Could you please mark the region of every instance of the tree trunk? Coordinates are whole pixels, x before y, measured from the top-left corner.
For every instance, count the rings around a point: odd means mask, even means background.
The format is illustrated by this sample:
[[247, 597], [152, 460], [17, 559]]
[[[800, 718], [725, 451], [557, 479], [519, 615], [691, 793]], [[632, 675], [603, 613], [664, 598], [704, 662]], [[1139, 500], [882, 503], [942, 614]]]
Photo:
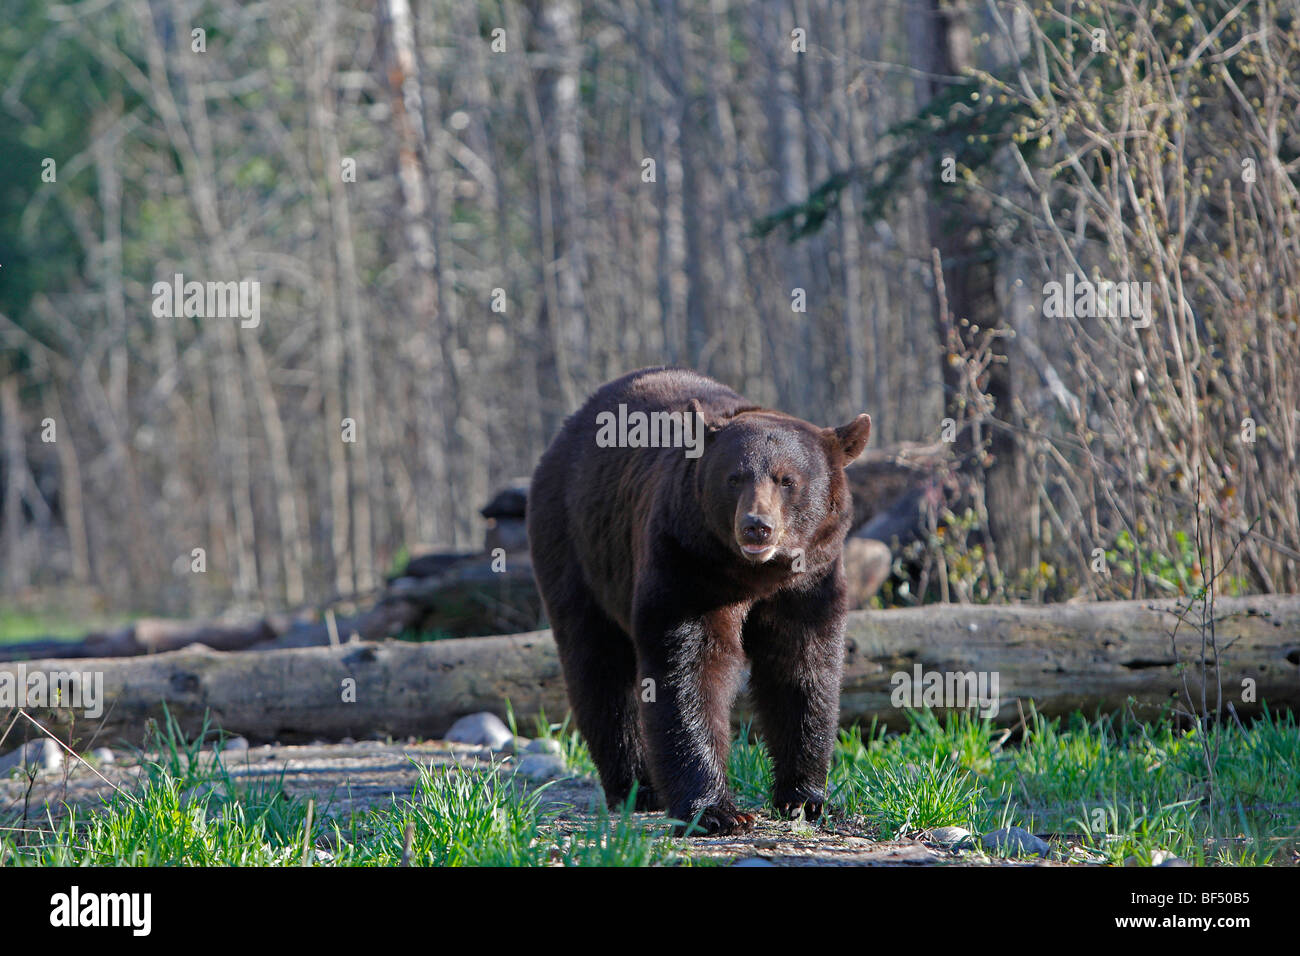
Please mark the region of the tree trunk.
[[[935, 298], [935, 329], [940, 352], [945, 398], [945, 415], [961, 422], [963, 401], [962, 368], [948, 361], [950, 331], [954, 330], [968, 349], [975, 345], [975, 328], [982, 331], [1006, 327], [996, 293], [996, 262], [989, 233], [990, 201], [953, 183], [932, 189], [927, 214], [930, 246], [940, 252], [947, 309]], [[1026, 565], [1030, 538], [1024, 503], [1025, 474], [1015, 437], [1004, 428], [994, 427], [987, 435], [992, 462], [984, 470], [985, 495], [990, 525], [988, 529], [1001, 568], [1008, 574]], [[974, 64], [968, 13], [959, 5], [941, 0], [915, 7], [911, 27], [914, 64], [930, 75], [917, 79], [918, 108], [943, 91], [941, 77], [959, 77]], [[995, 359], [988, 369], [984, 390], [995, 403], [995, 416], [1006, 422], [1014, 421], [1012, 376], [1005, 340], [994, 340]]]

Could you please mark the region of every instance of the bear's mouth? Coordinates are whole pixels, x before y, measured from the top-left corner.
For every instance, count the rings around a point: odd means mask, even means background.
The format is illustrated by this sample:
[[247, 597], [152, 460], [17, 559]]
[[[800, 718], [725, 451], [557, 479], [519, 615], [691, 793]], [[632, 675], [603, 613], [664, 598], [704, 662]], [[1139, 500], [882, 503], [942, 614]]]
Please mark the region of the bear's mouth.
[[754, 563], [764, 563], [777, 553], [777, 543], [757, 544], [738, 542], [739, 547], [743, 555]]

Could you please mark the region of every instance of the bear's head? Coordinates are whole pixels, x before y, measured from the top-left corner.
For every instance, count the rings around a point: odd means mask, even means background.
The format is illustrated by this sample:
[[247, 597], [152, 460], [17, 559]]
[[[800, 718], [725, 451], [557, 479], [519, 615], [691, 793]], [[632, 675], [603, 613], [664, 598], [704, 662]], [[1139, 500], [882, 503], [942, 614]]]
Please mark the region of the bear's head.
[[720, 423], [706, 423], [706, 435], [697, 473], [697, 491], [706, 522], [712, 534], [741, 559], [758, 566], [780, 558], [789, 563], [804, 555], [809, 559], [844, 537], [851, 521], [852, 508], [843, 469], [866, 448], [871, 426], [870, 416], [863, 414], [844, 426], [822, 429], [802, 420], [776, 411], [746, 411]]

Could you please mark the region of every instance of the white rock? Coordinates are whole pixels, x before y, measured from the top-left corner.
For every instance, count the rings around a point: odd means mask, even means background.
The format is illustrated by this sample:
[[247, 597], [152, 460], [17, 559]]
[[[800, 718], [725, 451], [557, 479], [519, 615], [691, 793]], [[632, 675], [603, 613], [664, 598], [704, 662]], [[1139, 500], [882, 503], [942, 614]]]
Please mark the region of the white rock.
[[109, 747], [99, 747], [91, 750], [91, 756], [101, 765], [112, 765], [116, 763], [116, 758], [114, 753]]
[[1051, 849], [1047, 843], [1023, 828], [1014, 826], [983, 835], [982, 842], [985, 848], [991, 850], [1004, 850], [1010, 855], [1030, 855], [1047, 856]]
[[484, 747], [499, 751], [513, 739], [511, 732], [497, 716], [490, 712], [481, 712], [463, 717], [456, 721], [445, 737], [446, 741]]
[[246, 738], [239, 736], [226, 738], [222, 747], [223, 752], [247, 751], [250, 745]]
[[42, 747], [40, 759], [40, 763], [42, 771], [59, 771], [64, 765], [65, 753], [62, 747], [54, 741], [45, 737], [41, 742]]
[[520, 760], [516, 769], [517, 773], [532, 781], [544, 781], [565, 776], [568, 772], [567, 767], [562, 757], [554, 754], [527, 754]]
[[526, 754], [562, 754], [562, 746], [558, 740], [546, 738], [539, 738], [529, 741], [522, 751]]
[[1190, 865], [1175, 856], [1172, 852], [1160, 848], [1151, 852], [1149, 862], [1138, 856], [1134, 855], [1126, 857], [1123, 863], [1124, 867], [1161, 866], [1186, 866]]
[[952, 846], [972, 841], [970, 831], [964, 828], [955, 826], [944, 826], [930, 831], [930, 841], [941, 845]]
[[10, 753], [0, 757], [0, 775], [6, 776], [14, 770], [33, 766], [42, 771], [58, 771], [63, 765], [63, 752], [61, 747], [50, 738], [29, 741]]

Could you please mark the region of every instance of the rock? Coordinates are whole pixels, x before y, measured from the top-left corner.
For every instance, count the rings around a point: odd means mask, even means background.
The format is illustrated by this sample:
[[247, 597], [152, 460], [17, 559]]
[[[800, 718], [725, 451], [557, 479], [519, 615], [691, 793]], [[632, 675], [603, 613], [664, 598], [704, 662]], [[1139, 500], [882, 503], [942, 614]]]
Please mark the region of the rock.
[[1029, 855], [1047, 856], [1051, 849], [1047, 843], [1023, 828], [1014, 826], [994, 831], [983, 836], [982, 843], [986, 849], [994, 851], [1003, 851], [1010, 855], [1024, 856]]
[[1128, 867], [1135, 867], [1150, 866], [1154, 867], [1165, 866], [1191, 866], [1187, 862], [1183, 861], [1167, 850], [1159, 849], [1152, 851], [1148, 862], [1135, 854], [1124, 859], [1123, 866]]
[[775, 865], [771, 861], [759, 856], [754, 856], [738, 860], [732, 865], [735, 867], [774, 867]]
[[964, 828], [955, 826], [946, 826], [933, 829], [929, 834], [930, 842], [946, 846], [955, 846], [972, 842], [970, 831]]
[[505, 518], [489, 519], [484, 539], [484, 551], [491, 552], [499, 548], [509, 553], [528, 551], [528, 542], [526, 524], [523, 519]]
[[116, 758], [114, 753], [109, 747], [99, 747], [91, 750], [91, 757], [101, 765], [106, 766], [116, 764]]
[[565, 776], [568, 770], [563, 758], [554, 754], [527, 754], [519, 762], [515, 772], [530, 780], [539, 782]]
[[500, 750], [513, 739], [510, 729], [492, 712], [481, 712], [458, 719], [447, 733], [445, 739], [450, 742], [486, 747], [495, 750]]
[[226, 738], [221, 747], [224, 752], [247, 751], [250, 745], [247, 739], [241, 736]]
[[31, 740], [12, 752], [0, 757], [0, 775], [6, 776], [14, 770], [29, 767], [35, 767], [41, 771], [57, 771], [63, 767], [63, 750], [55, 741], [47, 738]]
[[65, 752], [61, 746], [49, 738], [40, 741], [42, 748], [40, 758], [40, 763], [42, 771], [56, 771], [62, 769], [65, 759]]
[[212, 792], [212, 787], [207, 784], [196, 784], [181, 791], [178, 798], [181, 805], [185, 805], [197, 801], [201, 801], [208, 797]]
[[558, 755], [562, 754], [562, 746], [558, 740], [546, 738], [540, 738], [529, 741], [523, 749], [523, 753], [528, 754], [553, 754]]

